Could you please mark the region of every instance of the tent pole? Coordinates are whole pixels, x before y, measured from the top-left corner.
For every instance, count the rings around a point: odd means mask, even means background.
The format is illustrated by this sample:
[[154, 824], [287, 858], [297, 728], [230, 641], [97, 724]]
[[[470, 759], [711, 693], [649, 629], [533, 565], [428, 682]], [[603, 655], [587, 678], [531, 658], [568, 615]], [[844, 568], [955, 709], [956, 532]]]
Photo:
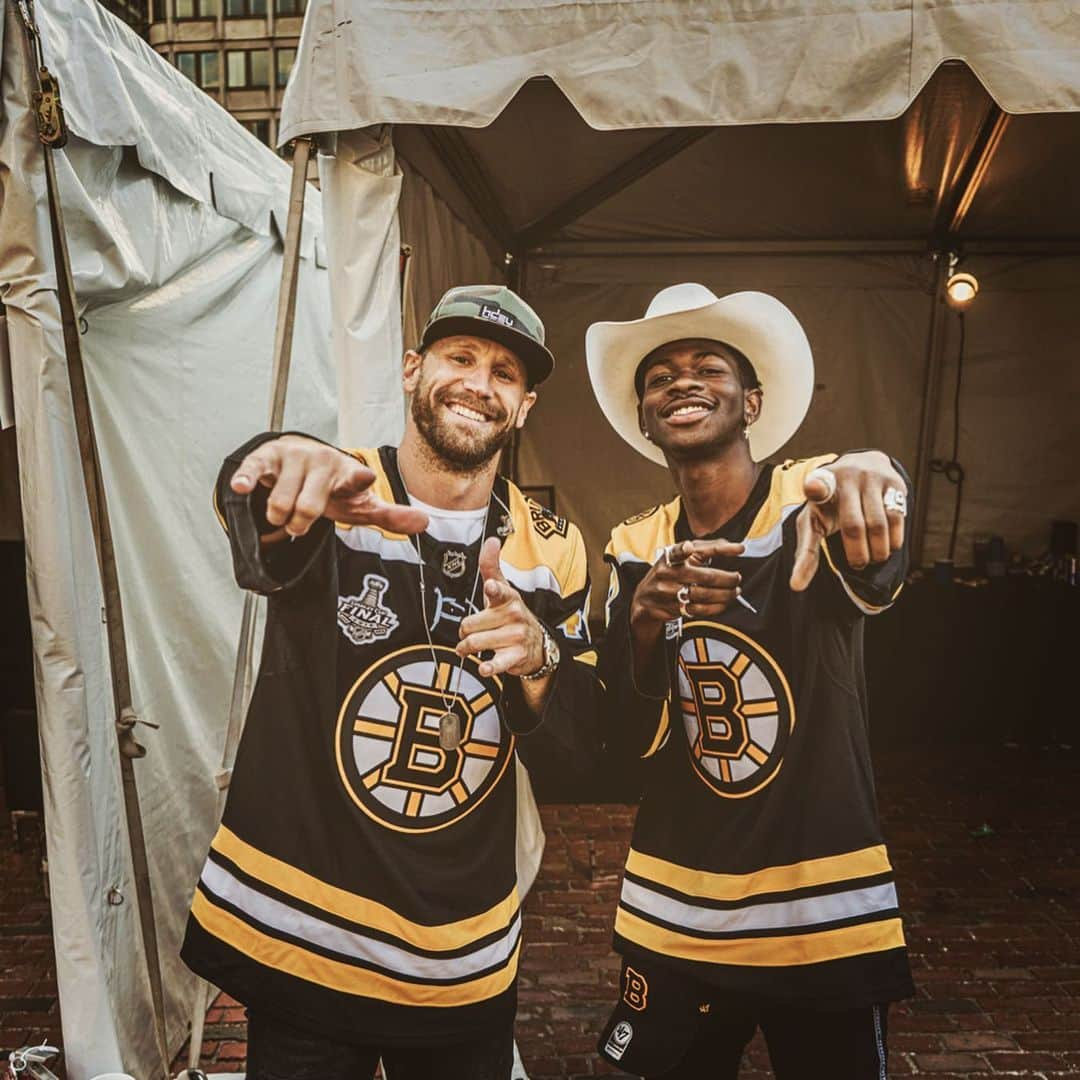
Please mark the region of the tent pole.
[[[295, 140], [288, 217], [285, 231], [281, 281], [279, 291], [269, 409], [269, 430], [277, 430], [282, 426], [290, 366], [295, 321], [303, 214], [312, 138], [304, 137]], [[215, 778], [218, 790], [216, 822], [221, 820], [250, 693], [254, 660], [254, 643], [259, 597], [251, 591], [245, 594], [221, 768]], [[188, 1073], [199, 1069], [207, 1008], [209, 1004], [209, 985], [200, 979], [192, 1009], [188, 1059]]]
[[120, 588], [106, 495], [82, 355], [75, 292], [53, 154], [67, 143], [67, 135], [58, 83], [45, 66], [40, 35], [30, 3], [17, 4], [35, 74], [31, 92], [43, 155], [58, 298], [72, 402], [72, 410], [98, 563], [113, 696], [116, 735], [135, 896], [153, 1013], [154, 1033], [163, 1078], [170, 1074], [162, 979], [149, 867], [134, 762], [147, 753], [135, 738], [134, 726], [141, 722], [152, 728], [158, 726], [137, 716], [133, 706]]
[[945, 295], [950, 253], [962, 245], [958, 234], [964, 223], [999, 148], [1011, 117], [995, 104], [991, 103], [969, 152], [958, 171], [954, 182], [941, 203], [931, 241], [935, 249], [935, 267], [923, 391], [923, 408], [920, 423], [915, 479], [915, 510], [911, 524], [912, 564], [919, 567], [924, 559], [925, 535], [929, 512], [930, 465], [936, 429], [947, 324]]
[[931, 295], [931, 308], [924, 371], [922, 403], [914, 479], [915, 497], [914, 513], [910, 525], [910, 542], [912, 550], [912, 566], [916, 567], [922, 565], [929, 506], [930, 465], [936, 429], [945, 339], [947, 309], [944, 303], [944, 288], [948, 267], [948, 253], [940, 252], [934, 254], [935, 262]]

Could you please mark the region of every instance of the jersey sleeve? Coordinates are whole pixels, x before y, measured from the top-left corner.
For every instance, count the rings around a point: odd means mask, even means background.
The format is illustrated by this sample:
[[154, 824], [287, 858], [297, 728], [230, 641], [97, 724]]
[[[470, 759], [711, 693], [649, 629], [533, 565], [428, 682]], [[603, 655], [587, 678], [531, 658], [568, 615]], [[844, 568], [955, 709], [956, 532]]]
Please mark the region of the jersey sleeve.
[[597, 652], [591, 641], [588, 625], [590, 586], [584, 542], [577, 527], [569, 523], [563, 559], [555, 569], [560, 588], [558, 597], [552, 590], [537, 591], [530, 601], [530, 609], [557, 642], [560, 652], [560, 662], [539, 718], [525, 704], [519, 678], [505, 678], [503, 703], [505, 723], [519, 738], [516, 751], [529, 770], [568, 769], [581, 776], [587, 775], [598, 758], [599, 740], [596, 722], [602, 690], [597, 671]]
[[616, 759], [648, 758], [657, 752], [666, 740], [669, 728], [668, 699], [670, 685], [665, 644], [661, 639], [647, 671], [635, 673], [630, 624], [630, 613], [634, 592], [650, 568], [648, 564], [632, 561], [620, 562], [614, 545], [610, 544], [604, 558], [610, 569], [609, 589], [605, 607], [606, 634], [599, 650], [599, 673], [606, 690], [601, 725], [605, 753]]
[[265, 518], [269, 489], [259, 484], [247, 495], [232, 491], [230, 480], [245, 457], [259, 446], [278, 437], [283, 433], [265, 432], [249, 440], [226, 458], [219, 473], [213, 494], [214, 510], [229, 538], [235, 576], [241, 588], [267, 595], [292, 588], [305, 578], [317, 562], [333, 529], [333, 524], [325, 518], [318, 520], [304, 536], [263, 545], [261, 537], [277, 528]]
[[[904, 544], [883, 563], [870, 563], [862, 569], [851, 568], [846, 557], [841, 534], [837, 532], [826, 539], [822, 549], [823, 557], [846, 600], [848, 612], [853, 606], [855, 611], [864, 615], [877, 615], [891, 607], [902, 589], [909, 566], [909, 546], [906, 528]], [[892, 459], [893, 465], [902, 477], [907, 488], [907, 514], [905, 524], [911, 520], [914, 499], [910, 478], [900, 463]]]

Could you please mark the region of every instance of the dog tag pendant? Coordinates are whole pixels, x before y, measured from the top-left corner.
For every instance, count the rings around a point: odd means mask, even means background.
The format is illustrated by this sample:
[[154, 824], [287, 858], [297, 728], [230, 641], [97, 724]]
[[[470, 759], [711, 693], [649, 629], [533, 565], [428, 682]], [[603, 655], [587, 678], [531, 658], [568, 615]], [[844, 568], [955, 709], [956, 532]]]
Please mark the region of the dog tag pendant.
[[448, 711], [439, 716], [439, 735], [438, 740], [441, 749], [448, 751], [456, 750], [460, 745], [462, 739], [461, 722], [459, 717], [454, 711]]

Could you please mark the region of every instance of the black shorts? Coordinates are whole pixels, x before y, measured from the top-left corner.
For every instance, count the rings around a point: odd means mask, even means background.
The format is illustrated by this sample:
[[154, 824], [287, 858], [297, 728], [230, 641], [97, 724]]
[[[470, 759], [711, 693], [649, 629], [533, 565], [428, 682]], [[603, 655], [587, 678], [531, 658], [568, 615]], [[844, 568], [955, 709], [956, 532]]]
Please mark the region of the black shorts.
[[639, 970], [627, 961], [623, 964], [621, 997], [602, 1034], [598, 1047], [603, 1057], [624, 1072], [654, 1080], [736, 1080], [744, 1050], [759, 1028], [764, 1033], [776, 1080], [885, 1080], [887, 1073], [887, 1003], [830, 1009], [810, 1003], [775, 1000], [708, 987], [658, 964]]
[[759, 1027], [763, 1032], [776, 1080], [887, 1080], [887, 1004], [842, 1010], [818, 1011], [791, 1005], [763, 1006], [750, 1010], [737, 1001], [713, 1001], [685, 1055], [672, 1069], [654, 1076], [657, 1080], [735, 1080], [745, 1048]]
[[437, 1046], [383, 1047], [376, 1045], [352, 1045], [327, 1040], [316, 1031], [296, 1029], [274, 1017], [251, 1009], [248, 1013], [248, 1043], [247, 1080], [370, 1080], [381, 1058], [389, 1080], [510, 1080], [513, 1060], [512, 1026], [483, 1034], [465, 1042]]

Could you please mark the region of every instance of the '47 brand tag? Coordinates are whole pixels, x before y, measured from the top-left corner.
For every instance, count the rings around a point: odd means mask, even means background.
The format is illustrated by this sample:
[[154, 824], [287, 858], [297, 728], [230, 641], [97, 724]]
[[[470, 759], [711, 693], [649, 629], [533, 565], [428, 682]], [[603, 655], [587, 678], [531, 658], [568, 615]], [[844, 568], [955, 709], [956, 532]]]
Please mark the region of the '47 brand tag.
[[338, 624], [345, 636], [355, 645], [363, 645], [388, 638], [400, 623], [396, 613], [382, 601], [390, 583], [386, 578], [376, 574], [366, 574], [363, 583], [363, 593], [358, 596], [339, 596], [338, 607]]

